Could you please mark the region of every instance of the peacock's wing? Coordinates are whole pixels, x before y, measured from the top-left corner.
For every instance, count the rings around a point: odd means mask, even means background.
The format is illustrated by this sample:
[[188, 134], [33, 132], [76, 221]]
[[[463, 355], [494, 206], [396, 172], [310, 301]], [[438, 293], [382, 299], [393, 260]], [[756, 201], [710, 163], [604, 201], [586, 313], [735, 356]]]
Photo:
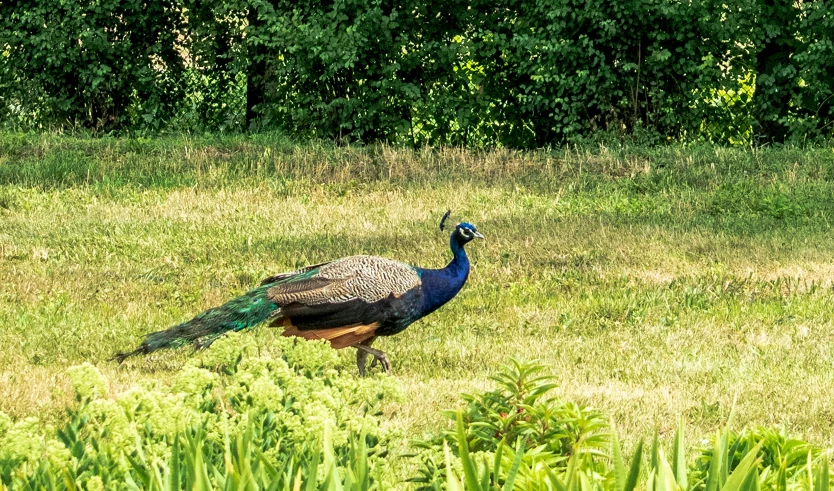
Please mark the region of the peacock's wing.
[[379, 326], [407, 317], [413, 313], [419, 296], [420, 278], [414, 267], [395, 261], [375, 256], [353, 256], [302, 270], [275, 283], [267, 292], [268, 299], [280, 307], [280, 312], [273, 322], [272, 326], [285, 326], [285, 335], [294, 335], [312, 339], [328, 339], [334, 348], [352, 345], [374, 336]]
[[285, 280], [293, 278], [297, 278], [304, 274], [320, 268], [325, 265], [330, 263], [327, 262], [314, 265], [307, 266], [295, 271], [289, 272], [279, 273], [266, 278], [259, 284], [264, 285], [271, 283], [274, 283]]

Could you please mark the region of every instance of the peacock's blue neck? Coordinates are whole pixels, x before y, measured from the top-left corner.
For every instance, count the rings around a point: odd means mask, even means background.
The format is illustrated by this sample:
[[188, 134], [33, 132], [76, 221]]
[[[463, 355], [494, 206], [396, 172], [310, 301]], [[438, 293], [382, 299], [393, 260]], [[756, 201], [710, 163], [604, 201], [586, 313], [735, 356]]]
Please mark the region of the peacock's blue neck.
[[424, 316], [432, 312], [453, 298], [462, 288], [467, 280], [470, 268], [470, 263], [463, 246], [457, 239], [457, 234], [452, 234], [450, 242], [453, 258], [445, 268], [439, 269], [417, 269], [422, 281], [423, 305], [419, 317]]

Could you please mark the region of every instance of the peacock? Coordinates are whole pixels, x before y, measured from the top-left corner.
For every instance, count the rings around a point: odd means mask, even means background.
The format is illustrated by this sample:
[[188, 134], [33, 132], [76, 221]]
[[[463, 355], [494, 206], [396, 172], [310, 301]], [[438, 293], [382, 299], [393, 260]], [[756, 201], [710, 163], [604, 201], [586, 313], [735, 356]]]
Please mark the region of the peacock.
[[[148, 335], [138, 348], [129, 352], [116, 354], [112, 359], [120, 363], [130, 356], [191, 344], [197, 349], [207, 347], [226, 332], [246, 330], [268, 320], [270, 326], [283, 327], [285, 336], [295, 336], [309, 340], [326, 339], [335, 350], [351, 346], [357, 348], [356, 359], [360, 375], [365, 376], [368, 355], [373, 356], [372, 367], [379, 363], [386, 374], [391, 368], [385, 353], [370, 346], [378, 336], [390, 336], [401, 332], [414, 322], [438, 309], [456, 296], [467, 280], [471, 266], [464, 247], [472, 239], [485, 239], [473, 224], [463, 222], [456, 225], [450, 237], [450, 245], [453, 258], [444, 269], [424, 269], [379, 256], [358, 255], [304, 267], [293, 272], [281, 273], [265, 278], [258, 287], [218, 307], [212, 308], [181, 324]], [[441, 232], [451, 212], [447, 211], [439, 222]]]

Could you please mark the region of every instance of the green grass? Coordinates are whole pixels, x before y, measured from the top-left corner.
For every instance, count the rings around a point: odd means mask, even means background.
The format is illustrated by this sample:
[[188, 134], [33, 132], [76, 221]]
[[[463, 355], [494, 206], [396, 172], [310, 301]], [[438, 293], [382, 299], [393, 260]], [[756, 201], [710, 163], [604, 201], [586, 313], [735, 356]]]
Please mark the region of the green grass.
[[[488, 240], [468, 247], [474, 266], [468, 285], [449, 305], [397, 336], [379, 341], [406, 393], [406, 401], [389, 408], [390, 418], [412, 438], [446, 423], [437, 411], [454, 405], [461, 391], [478, 390], [509, 356], [542, 361], [557, 377], [561, 397], [598, 407], [613, 417], [623, 441], [650, 435], [659, 424], [662, 437], [673, 434], [680, 415], [693, 435], [710, 435], [725, 422], [735, 397], [738, 426], [783, 424], [816, 444], [834, 446], [834, 288], [834, 252], [830, 224], [834, 217], [834, 152], [831, 148], [731, 149], [707, 146], [569, 148], [548, 152], [473, 152], [456, 149], [341, 148], [315, 144], [298, 145], [276, 136], [97, 140], [49, 135], [1, 134], [0, 151], [0, 410], [17, 417], [40, 415], [57, 420], [73, 397], [64, 370], [86, 360], [100, 366], [116, 392], [147, 378], [165, 379], [184, 363], [191, 351], [165, 352], [117, 365], [106, 361], [114, 352], [134, 347], [146, 333], [168, 327], [247, 290], [268, 274], [351, 254], [378, 254], [423, 266], [442, 266], [449, 257], [447, 236], [436, 229], [444, 209], [477, 225]], [[268, 345], [278, 333], [262, 327], [250, 335]], [[353, 351], [342, 351], [345, 368], [353, 371]]]

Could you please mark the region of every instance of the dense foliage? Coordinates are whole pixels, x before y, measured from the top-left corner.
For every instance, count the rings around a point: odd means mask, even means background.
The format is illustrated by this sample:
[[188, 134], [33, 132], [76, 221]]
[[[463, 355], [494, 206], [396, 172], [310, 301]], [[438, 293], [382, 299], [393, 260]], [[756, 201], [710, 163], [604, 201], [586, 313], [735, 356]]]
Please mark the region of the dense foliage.
[[246, 124], [279, 129], [287, 133], [348, 141], [537, 147], [558, 143], [602, 129], [649, 134], [664, 138], [705, 138], [720, 142], [741, 143], [832, 136], [834, 125], [834, 3], [757, 0], [678, 2], [667, 0], [431, 2], [408, 0], [348, 0], [322, 3], [279, 0], [168, 0], [148, 6], [140, 2], [57, 0], [5, 1], [0, 19], [0, 118], [10, 124], [25, 126], [76, 125], [97, 130], [180, 128], [240, 129]]
[[172, 384], [145, 384], [108, 398], [107, 380], [89, 363], [68, 370], [78, 397], [78, 405], [70, 410], [67, 425], [55, 430], [31, 418], [14, 422], [0, 413], [0, 488], [19, 489], [298, 489], [302, 482], [320, 482], [324, 490], [333, 485], [350, 489], [380, 489], [378, 467], [385, 466], [389, 432], [381, 426], [379, 402], [395, 394], [389, 379], [359, 379], [335, 370], [337, 356], [323, 343], [298, 343], [286, 338], [276, 356], [258, 355], [253, 343], [244, 336], [232, 335], [219, 340], [205, 355], [193, 358], [173, 379]]
[[542, 374], [544, 366], [514, 361], [493, 377], [498, 388], [480, 394], [464, 395], [465, 409], [450, 414], [457, 426], [430, 441], [418, 442], [420, 463], [419, 475], [411, 479], [421, 491], [448, 489], [486, 490], [631, 491], [642, 489], [649, 491], [780, 491], [795, 490], [820, 491], [829, 489], [830, 473], [827, 454], [803, 441], [789, 438], [782, 432], [765, 428], [737, 433], [726, 429], [718, 433], [711, 442], [696, 451], [695, 460], [688, 464], [682, 422], [675, 433], [669, 459], [655, 436], [646, 460], [643, 455], [643, 441], [638, 442], [632, 457], [627, 463], [615, 432], [605, 417], [597, 411], [566, 402], [548, 395], [553, 387], [552, 377]]

